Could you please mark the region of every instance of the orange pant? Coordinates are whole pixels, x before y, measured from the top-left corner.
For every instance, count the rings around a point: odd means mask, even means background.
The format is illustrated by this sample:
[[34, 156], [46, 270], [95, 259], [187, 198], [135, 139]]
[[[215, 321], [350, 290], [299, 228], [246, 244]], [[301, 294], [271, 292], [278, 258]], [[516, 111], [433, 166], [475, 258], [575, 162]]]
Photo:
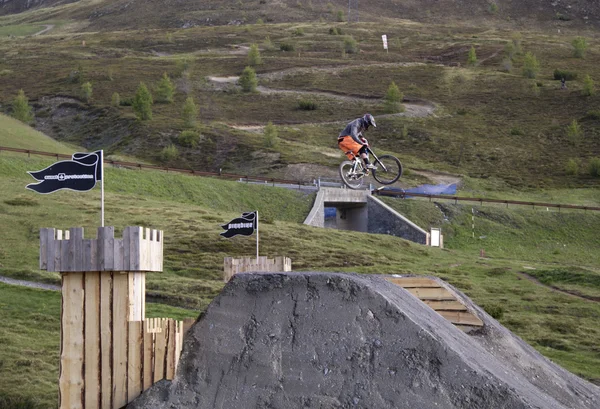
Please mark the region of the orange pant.
[[355, 155], [357, 158], [359, 155], [359, 150], [364, 146], [353, 140], [351, 136], [348, 135], [338, 138], [338, 144], [339, 148], [343, 151], [350, 160], [354, 159]]

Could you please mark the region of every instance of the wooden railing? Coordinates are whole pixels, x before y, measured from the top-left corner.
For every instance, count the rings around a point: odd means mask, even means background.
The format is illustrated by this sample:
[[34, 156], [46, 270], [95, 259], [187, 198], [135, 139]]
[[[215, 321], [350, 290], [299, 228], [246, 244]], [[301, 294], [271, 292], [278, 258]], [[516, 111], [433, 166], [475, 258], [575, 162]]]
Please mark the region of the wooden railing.
[[243, 272], [288, 272], [292, 270], [292, 262], [290, 258], [280, 256], [273, 259], [269, 259], [265, 257], [251, 258], [253, 257], [238, 258], [226, 257], [224, 260], [224, 281], [228, 282], [235, 274]]

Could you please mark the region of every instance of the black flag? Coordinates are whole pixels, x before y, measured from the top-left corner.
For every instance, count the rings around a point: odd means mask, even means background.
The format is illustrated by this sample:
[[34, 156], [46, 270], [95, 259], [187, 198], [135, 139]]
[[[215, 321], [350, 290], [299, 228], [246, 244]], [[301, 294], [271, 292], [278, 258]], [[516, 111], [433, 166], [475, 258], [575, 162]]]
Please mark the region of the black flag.
[[102, 151], [98, 151], [93, 153], [73, 153], [71, 161], [61, 161], [54, 164], [43, 170], [35, 172], [27, 172], [40, 183], [27, 185], [26, 188], [33, 190], [39, 193], [47, 194], [62, 189], [68, 189], [78, 191], [87, 191], [93, 189], [97, 181], [102, 180]]
[[224, 237], [230, 238], [236, 235], [243, 235], [248, 236], [252, 235], [256, 227], [256, 211], [252, 212], [243, 213], [241, 218], [236, 218], [228, 223], [220, 226], [227, 231], [219, 233]]

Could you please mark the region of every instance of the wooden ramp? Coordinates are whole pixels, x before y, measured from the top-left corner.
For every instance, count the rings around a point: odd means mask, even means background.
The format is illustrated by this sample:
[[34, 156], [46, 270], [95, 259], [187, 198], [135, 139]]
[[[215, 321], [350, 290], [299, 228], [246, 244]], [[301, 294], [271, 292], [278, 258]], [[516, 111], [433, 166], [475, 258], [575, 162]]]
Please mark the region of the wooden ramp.
[[461, 302], [446, 288], [439, 282], [431, 278], [425, 277], [403, 277], [385, 276], [386, 280], [402, 287], [417, 297], [449, 321], [462, 330], [466, 332], [483, 327], [483, 321], [467, 309], [465, 305]]

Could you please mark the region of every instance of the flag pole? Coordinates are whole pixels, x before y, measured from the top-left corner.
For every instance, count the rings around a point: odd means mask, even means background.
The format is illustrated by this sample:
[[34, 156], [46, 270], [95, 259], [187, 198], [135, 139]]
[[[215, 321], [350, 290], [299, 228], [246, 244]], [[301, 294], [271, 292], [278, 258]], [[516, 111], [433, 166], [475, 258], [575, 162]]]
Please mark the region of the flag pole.
[[258, 265], [259, 257], [259, 222], [258, 211], [256, 211], [256, 253], [256, 257], [257, 263]]
[[101, 227], [104, 227], [104, 169], [103, 165], [104, 161], [104, 157], [103, 150], [100, 150], [100, 155], [101, 177]]

